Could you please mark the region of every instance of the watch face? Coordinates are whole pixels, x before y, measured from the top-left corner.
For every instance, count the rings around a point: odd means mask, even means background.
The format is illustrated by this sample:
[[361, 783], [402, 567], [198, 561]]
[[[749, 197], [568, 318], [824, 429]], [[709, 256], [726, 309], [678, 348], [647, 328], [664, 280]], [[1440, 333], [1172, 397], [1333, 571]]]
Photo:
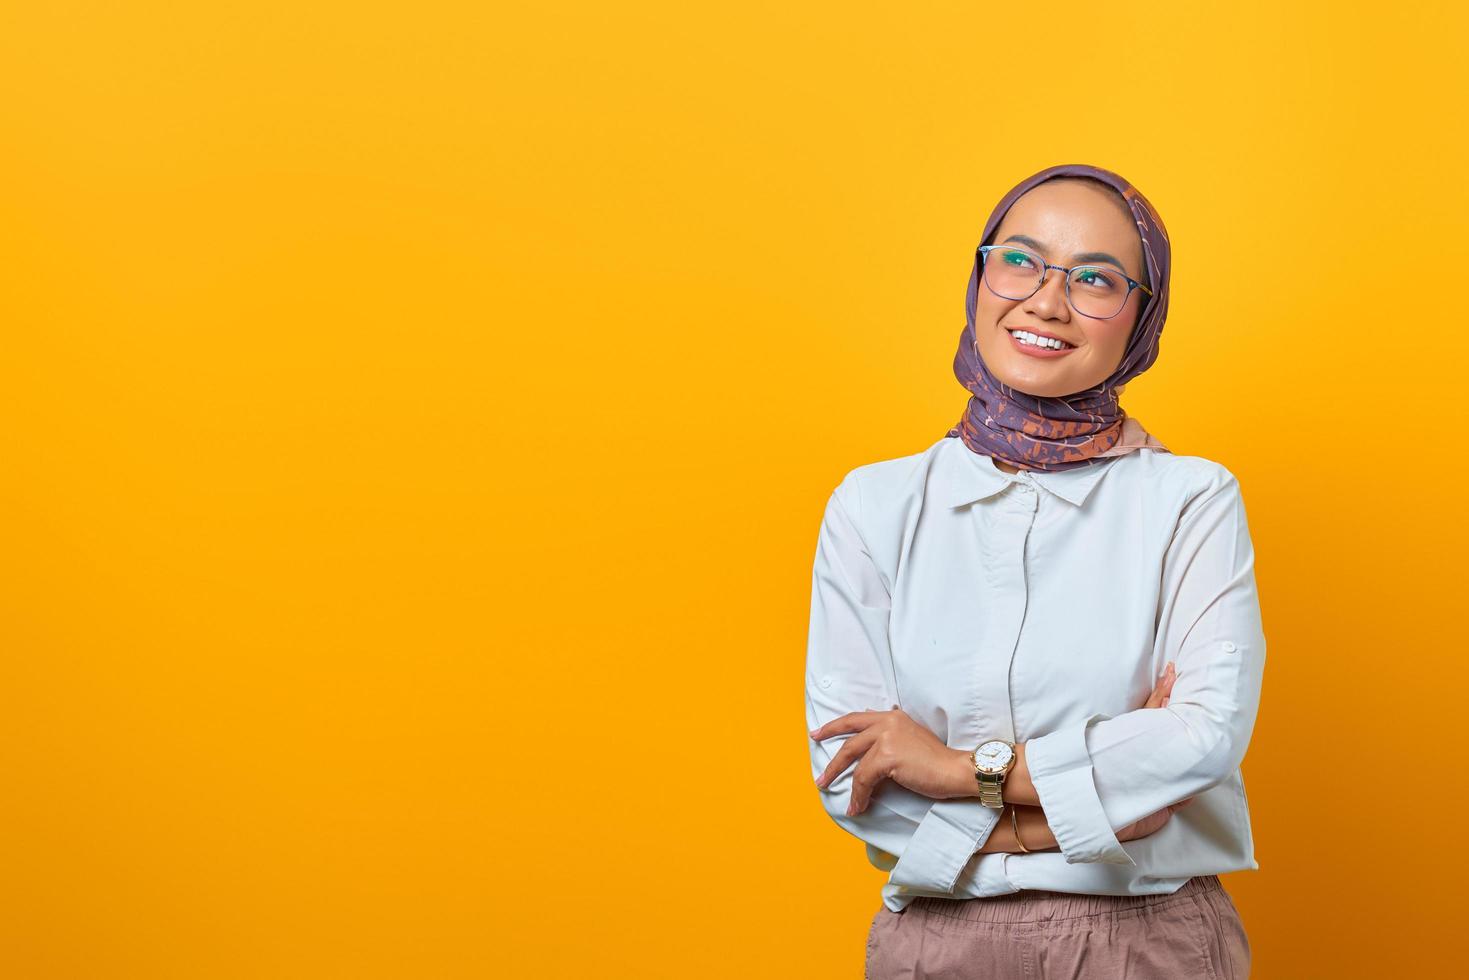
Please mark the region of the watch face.
[[992, 773], [1001, 773], [1010, 762], [1014, 755], [1013, 750], [1008, 744], [1002, 741], [990, 741], [980, 745], [975, 752], [975, 758], [976, 766], [982, 771]]

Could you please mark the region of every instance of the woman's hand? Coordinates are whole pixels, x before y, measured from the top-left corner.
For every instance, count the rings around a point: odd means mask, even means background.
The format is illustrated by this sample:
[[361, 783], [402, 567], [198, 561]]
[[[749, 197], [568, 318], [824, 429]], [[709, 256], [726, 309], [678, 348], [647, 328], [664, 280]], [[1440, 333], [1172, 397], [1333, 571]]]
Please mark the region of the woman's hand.
[[917, 722], [900, 709], [854, 712], [836, 718], [810, 733], [817, 742], [839, 734], [850, 734], [816, 782], [822, 789], [856, 761], [848, 815], [856, 815], [865, 810], [879, 782], [887, 777], [917, 793], [935, 799], [944, 799], [964, 795], [975, 780], [965, 751], [948, 747], [930, 730]]
[[1171, 660], [1166, 666], [1163, 677], [1159, 680], [1142, 707], [1147, 708], [1159, 708], [1167, 706], [1173, 685], [1176, 679], [1176, 666]]

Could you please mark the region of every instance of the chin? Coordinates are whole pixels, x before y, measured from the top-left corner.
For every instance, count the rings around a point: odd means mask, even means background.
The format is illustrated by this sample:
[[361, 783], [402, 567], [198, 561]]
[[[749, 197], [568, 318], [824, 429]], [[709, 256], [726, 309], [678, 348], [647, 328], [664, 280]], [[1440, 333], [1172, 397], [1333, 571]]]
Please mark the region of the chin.
[[1005, 384], [1013, 390], [1026, 393], [1035, 397], [1046, 397], [1053, 398], [1062, 397], [1080, 390], [1082, 386], [1076, 386], [1064, 384], [1044, 384], [1006, 381]]
[[[999, 371], [991, 369], [996, 378], [1010, 388], [1039, 397], [1062, 397], [1085, 389], [1094, 384], [1079, 380], [1073, 371], [1047, 371], [1049, 365], [1042, 363], [1036, 366], [1028, 364], [1016, 366], [1013, 360], [1006, 360]], [[1007, 352], [1013, 358], [1023, 358], [1024, 355]]]

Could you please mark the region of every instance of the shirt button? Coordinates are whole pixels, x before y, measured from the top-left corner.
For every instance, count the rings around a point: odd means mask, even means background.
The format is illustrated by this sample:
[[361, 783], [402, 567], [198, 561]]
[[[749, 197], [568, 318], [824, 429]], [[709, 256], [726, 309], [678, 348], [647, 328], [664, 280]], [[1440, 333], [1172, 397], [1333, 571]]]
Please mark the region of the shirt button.
[[833, 682], [831, 676], [827, 675], [821, 677], [819, 682], [820, 686], [824, 689], [830, 688]]
[[1226, 652], [1233, 653], [1237, 651], [1237, 645], [1231, 641], [1224, 641], [1223, 648]]

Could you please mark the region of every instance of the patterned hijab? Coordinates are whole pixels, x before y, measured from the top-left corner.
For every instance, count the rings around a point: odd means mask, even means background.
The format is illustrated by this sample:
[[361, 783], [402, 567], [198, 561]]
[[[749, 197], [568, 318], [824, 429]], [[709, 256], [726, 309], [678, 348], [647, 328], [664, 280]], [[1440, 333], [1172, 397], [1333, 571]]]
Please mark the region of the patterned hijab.
[[966, 324], [953, 365], [957, 378], [971, 394], [961, 420], [946, 435], [961, 438], [971, 450], [1025, 470], [1056, 471], [1090, 465], [1146, 447], [1169, 451], [1121, 408], [1119, 400], [1126, 383], [1149, 368], [1156, 359], [1168, 305], [1171, 252], [1167, 233], [1158, 214], [1140, 192], [1117, 173], [1088, 165], [1072, 164], [1049, 167], [1020, 182], [996, 205], [985, 227], [981, 243], [987, 245], [1013, 203], [1032, 188], [1053, 177], [1082, 176], [1099, 179], [1120, 192], [1129, 206], [1140, 233], [1149, 283], [1155, 294], [1148, 298], [1116, 371], [1098, 386], [1060, 397], [1035, 396], [999, 382], [979, 355], [975, 341], [975, 312], [982, 271], [978, 254], [971, 270], [966, 297]]

